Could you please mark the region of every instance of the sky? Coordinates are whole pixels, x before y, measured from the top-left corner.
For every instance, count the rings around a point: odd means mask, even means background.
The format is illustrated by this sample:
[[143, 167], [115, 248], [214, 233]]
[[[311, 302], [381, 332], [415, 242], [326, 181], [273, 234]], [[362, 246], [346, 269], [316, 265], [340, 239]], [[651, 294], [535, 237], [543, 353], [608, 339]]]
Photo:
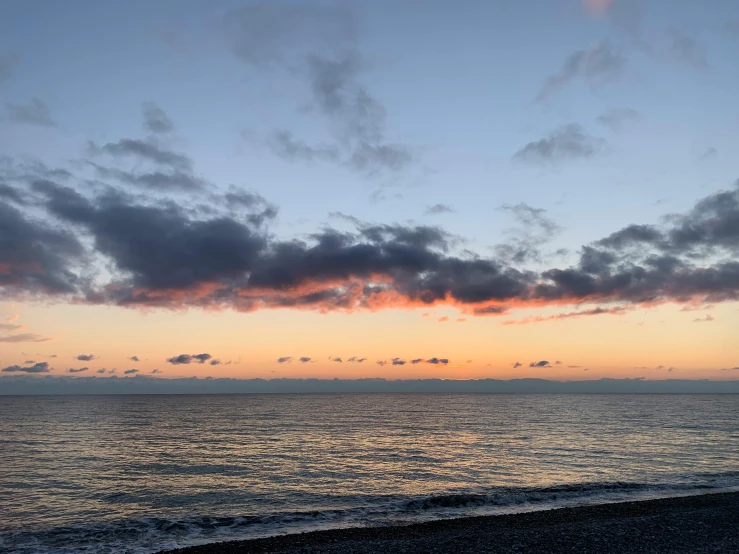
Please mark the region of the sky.
[[739, 3], [727, 0], [591, 0], [300, 2], [139, 1], [126, 2], [7, 0], [0, 5], [0, 380], [14, 378], [179, 379], [183, 378], [458, 379], [738, 379], [739, 371], [739, 173], [736, 164], [739, 141]]

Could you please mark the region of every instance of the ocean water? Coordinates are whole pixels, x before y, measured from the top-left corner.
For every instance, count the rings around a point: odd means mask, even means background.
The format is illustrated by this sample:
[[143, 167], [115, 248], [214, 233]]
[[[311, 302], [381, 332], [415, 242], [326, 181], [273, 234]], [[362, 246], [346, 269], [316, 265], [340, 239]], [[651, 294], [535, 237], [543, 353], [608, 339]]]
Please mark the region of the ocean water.
[[444, 518], [739, 489], [739, 395], [595, 395], [339, 394], [335, 395], [229, 395], [0, 397], [0, 552], [116, 552], [147, 553], [173, 547], [337, 527], [396, 524]]

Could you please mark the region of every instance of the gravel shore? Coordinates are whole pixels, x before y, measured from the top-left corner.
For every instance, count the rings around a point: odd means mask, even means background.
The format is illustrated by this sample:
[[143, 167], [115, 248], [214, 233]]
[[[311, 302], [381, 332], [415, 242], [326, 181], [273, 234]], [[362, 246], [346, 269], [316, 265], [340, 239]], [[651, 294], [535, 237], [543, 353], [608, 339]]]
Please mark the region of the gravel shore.
[[527, 553], [739, 553], [739, 493], [722, 493], [687, 497], [560, 509], [502, 516], [474, 517], [403, 526], [321, 531], [263, 539], [218, 543], [171, 551], [167, 554], [319, 553], [334, 554], [395, 553]]

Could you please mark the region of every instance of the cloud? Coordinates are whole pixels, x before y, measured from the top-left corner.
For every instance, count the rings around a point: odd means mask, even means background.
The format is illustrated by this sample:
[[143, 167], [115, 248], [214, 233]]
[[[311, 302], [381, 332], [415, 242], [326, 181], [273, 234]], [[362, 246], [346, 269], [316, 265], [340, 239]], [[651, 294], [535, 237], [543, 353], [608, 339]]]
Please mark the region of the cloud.
[[287, 130], [276, 130], [267, 142], [274, 154], [288, 160], [333, 162], [369, 175], [384, 171], [396, 172], [404, 170], [415, 158], [407, 145], [386, 140], [386, 109], [363, 81], [368, 66], [358, 48], [358, 24], [354, 12], [347, 6], [287, 5], [270, 2], [228, 10], [224, 18], [227, 35], [231, 38], [235, 56], [267, 76], [267, 70], [283, 70], [305, 87], [311, 98], [311, 114], [319, 117], [331, 139], [330, 143], [310, 144]]
[[67, 369], [67, 372], [70, 373], [79, 373], [88, 371], [90, 369], [87, 367], [83, 367], [81, 368], [71, 368]]
[[103, 153], [108, 154], [116, 158], [133, 158], [139, 161], [146, 162], [150, 162], [158, 166], [162, 166], [186, 173], [192, 171], [192, 160], [183, 154], [177, 153], [169, 150], [152, 141], [147, 141], [135, 139], [122, 139], [114, 143], [108, 143], [98, 147], [93, 143], [89, 144], [91, 153]]
[[455, 211], [451, 207], [445, 204], [435, 204], [427, 207], [424, 213], [427, 215], [435, 215], [448, 213], [452, 213]]
[[437, 322], [442, 323], [450, 321], [448, 316], [442, 316], [437, 319]]
[[629, 123], [640, 121], [642, 118], [640, 114], [636, 110], [629, 108], [619, 108], [617, 109], [612, 109], [605, 112], [596, 118], [596, 121], [600, 124], [609, 128], [613, 131], [620, 131]]
[[101, 368], [96, 371], [97, 374], [103, 374], [107, 372], [106, 368]]
[[123, 371], [124, 375], [130, 375], [139, 373], [139, 370], [137, 369], [131, 369]]
[[555, 365], [562, 365], [563, 362], [558, 360], [556, 362], [555, 360]]
[[144, 121], [144, 127], [145, 129], [154, 133], [168, 133], [174, 131], [174, 126], [171, 120], [163, 110], [154, 103], [149, 102], [142, 105], [142, 110]]
[[212, 359], [211, 361], [210, 359], [209, 365], [213, 366], [220, 365], [221, 365], [221, 360], [219, 359]]
[[398, 365], [405, 365], [406, 363], [406, 361], [402, 359], [398, 358], [392, 358], [391, 362], [393, 366]]
[[[31, 342], [35, 343], [46, 342], [53, 340], [54, 339], [43, 337], [33, 333], [20, 333], [2, 337], [0, 337], [0, 343], [16, 343]], [[0, 274], [0, 285], [2, 282], [2, 274]]]
[[714, 158], [718, 155], [718, 151], [717, 149], [713, 147], [709, 147], [699, 158], [699, 160], [704, 161], [710, 160]]
[[81, 354], [77, 356], [76, 355], [76, 359], [80, 361], [91, 361], [96, 359], [96, 356], [91, 354]]
[[709, 66], [704, 49], [696, 42], [694, 38], [681, 29], [671, 28], [667, 33], [671, 53], [674, 59], [679, 62], [699, 69], [705, 69]]
[[705, 317], [701, 318], [697, 318], [693, 319], [693, 322], [697, 323], [704, 322], [710, 322], [714, 320], [713, 316], [709, 315], [708, 313]]
[[196, 363], [203, 364], [212, 358], [212, 355], [206, 353], [194, 355], [183, 354], [169, 358], [165, 361], [173, 365], [184, 365], [192, 363]]
[[535, 362], [531, 362], [529, 365], [530, 368], [545, 368], [552, 367], [550, 363], [551, 362], [549, 362], [545, 360]]
[[312, 358], [310, 357], [302, 356], [304, 357], [300, 357], [299, 360], [302, 363], [308, 363], [312, 361]]
[[389, 363], [385, 360], [380, 360], [376, 362], [377, 365], [384, 366], [388, 364]]
[[550, 316], [537, 316], [529, 317], [517, 320], [507, 320], [500, 323], [503, 325], [519, 325], [532, 324], [550, 321], [580, 318], [584, 316], [594, 316], [607, 314], [614, 315], [623, 315], [632, 309], [619, 306], [610, 308], [598, 307], [591, 309], [572, 312], [562, 313]]
[[583, 245], [571, 264], [540, 270], [514, 267], [504, 259], [458, 251], [459, 239], [437, 226], [359, 224], [351, 233], [325, 227], [300, 239], [283, 240], [213, 201], [207, 214], [174, 202], [154, 200], [106, 188], [100, 193], [81, 187], [76, 190], [46, 179], [33, 182], [34, 208], [19, 208], [0, 201], [0, 287], [4, 300], [34, 298], [80, 303], [174, 309], [189, 307], [230, 308], [243, 312], [279, 308], [307, 309], [325, 312], [449, 306], [474, 316], [499, 315], [515, 309], [578, 304], [582, 309], [562, 318], [607, 313], [669, 301], [691, 305], [739, 300], [739, 233], [735, 224], [739, 215], [739, 184], [700, 199], [692, 209], [664, 218], [660, 224], [626, 226], [596, 241]]
[[536, 141], [527, 144], [513, 155], [513, 160], [528, 164], [555, 164], [565, 160], [582, 159], [588, 159], [596, 156], [604, 150], [605, 143], [603, 139], [592, 136], [580, 125], [576, 123], [571, 123], [558, 128], [548, 136]]
[[437, 365], [446, 365], [449, 363], [449, 359], [443, 358], [438, 358], [434, 357], [426, 360], [427, 365], [428, 364]]
[[578, 369], [583, 367], [579, 365], [578, 365], [568, 365], [567, 368], [572, 369]]
[[151, 372], [151, 374], [158, 374], [162, 372], [158, 369], [153, 369]]
[[329, 357], [329, 360], [339, 363], [343, 363], [343, 362], [342, 358], [338, 357]]
[[49, 127], [53, 127], [57, 125], [52, 118], [49, 108], [43, 100], [34, 97], [28, 104], [20, 104], [6, 103], [6, 116], [11, 122]]
[[140, 362], [140, 360], [138, 356], [135, 355], [128, 358], [130, 361], [139, 362]]
[[355, 357], [353, 356], [347, 360], [347, 362], [354, 363], [362, 363], [368, 359], [364, 357]]
[[285, 356], [277, 359], [277, 363], [281, 364], [293, 362], [292, 361], [293, 358], [289, 356]]
[[511, 264], [521, 264], [527, 262], [543, 262], [542, 247], [553, 239], [562, 229], [555, 221], [546, 215], [547, 210], [533, 207], [524, 202], [515, 205], [503, 204], [499, 209], [513, 215], [519, 225], [509, 228], [503, 232], [509, 236], [507, 242], [495, 245], [495, 252], [499, 258]]
[[13, 372], [18, 373], [18, 372], [25, 373], [48, 373], [50, 370], [48, 362], [40, 362], [29, 366], [24, 366], [14, 365], [6, 367], [1, 370], [2, 372], [11, 373]]
[[606, 40], [595, 44], [586, 49], [577, 51], [568, 56], [559, 72], [551, 75], [546, 79], [536, 98], [537, 103], [546, 100], [554, 94], [569, 86], [575, 80], [582, 79], [592, 86], [600, 86], [618, 80], [623, 73], [626, 62], [625, 58], [613, 48], [610, 42]]
[[513, 365], [514, 370], [516, 368], [522, 367], [523, 363], [522, 365], [520, 362], [515, 362]]
[[414, 359], [409, 362], [414, 365], [415, 365], [424, 361], [423, 360], [422, 358], [417, 358], [419, 359]]

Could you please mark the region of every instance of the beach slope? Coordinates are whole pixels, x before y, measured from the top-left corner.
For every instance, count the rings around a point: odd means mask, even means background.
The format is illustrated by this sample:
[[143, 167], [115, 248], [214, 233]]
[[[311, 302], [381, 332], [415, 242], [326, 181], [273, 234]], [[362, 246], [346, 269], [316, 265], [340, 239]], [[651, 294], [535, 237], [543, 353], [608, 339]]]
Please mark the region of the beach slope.
[[320, 531], [271, 538], [213, 544], [169, 551], [169, 554], [319, 553], [342, 554], [385, 553], [551, 553], [555, 552], [576, 553], [739, 553], [739, 494], [733, 492], [686, 497], [560, 509], [501, 516], [473, 517], [403, 526]]

